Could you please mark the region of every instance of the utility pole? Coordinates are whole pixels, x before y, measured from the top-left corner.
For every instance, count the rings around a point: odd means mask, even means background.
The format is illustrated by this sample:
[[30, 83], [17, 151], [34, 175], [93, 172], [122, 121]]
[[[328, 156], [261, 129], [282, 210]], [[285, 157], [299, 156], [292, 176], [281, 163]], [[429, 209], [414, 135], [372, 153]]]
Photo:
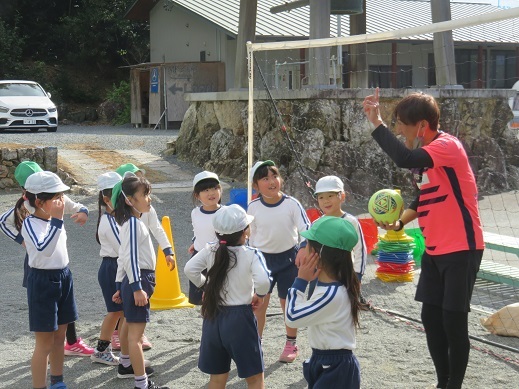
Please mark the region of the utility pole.
[[246, 46], [246, 41], [255, 42], [255, 35], [257, 11], [257, 0], [240, 0], [239, 24], [238, 29], [237, 44], [235, 66], [234, 88], [238, 89], [247, 88], [248, 84], [247, 53]]
[[[455, 62], [454, 44], [452, 36], [452, 31], [446, 31], [433, 34], [433, 43], [435, 64], [436, 84], [443, 87], [446, 86], [452, 86], [457, 84]], [[451, 20], [451, 15], [450, 0], [431, 0], [431, 6], [432, 22], [435, 23]]]

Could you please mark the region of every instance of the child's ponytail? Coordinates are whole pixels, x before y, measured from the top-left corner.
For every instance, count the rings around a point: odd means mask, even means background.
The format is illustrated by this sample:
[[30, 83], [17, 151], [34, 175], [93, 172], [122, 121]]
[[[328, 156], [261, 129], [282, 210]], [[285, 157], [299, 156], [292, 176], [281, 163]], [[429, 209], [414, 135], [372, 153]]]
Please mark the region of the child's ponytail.
[[202, 316], [206, 319], [212, 319], [216, 317], [221, 308], [224, 297], [222, 293], [226, 284], [228, 271], [236, 266], [236, 254], [227, 247], [238, 246], [244, 231], [239, 231], [231, 234], [216, 234], [219, 241], [219, 246], [215, 254], [215, 258], [213, 266], [209, 269], [204, 287], [204, 295], [201, 310]]
[[28, 215], [29, 217], [29, 213], [27, 210], [24, 205], [25, 201], [25, 196], [21, 196], [18, 200], [15, 205], [14, 210], [14, 221], [16, 229], [20, 232], [22, 227], [23, 221]]

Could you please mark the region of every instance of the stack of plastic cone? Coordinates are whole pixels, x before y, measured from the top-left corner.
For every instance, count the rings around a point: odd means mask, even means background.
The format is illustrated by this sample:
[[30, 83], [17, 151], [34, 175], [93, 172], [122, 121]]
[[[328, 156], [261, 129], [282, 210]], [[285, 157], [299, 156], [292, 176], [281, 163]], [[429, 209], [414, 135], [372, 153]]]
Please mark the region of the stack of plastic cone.
[[398, 231], [390, 231], [379, 237], [379, 241], [377, 245], [378, 251], [376, 262], [378, 266], [376, 272], [376, 277], [386, 282], [409, 282], [413, 280], [414, 276], [414, 268], [413, 251], [415, 247], [414, 239], [405, 234], [404, 230]]
[[[160, 310], [178, 308], [191, 308], [194, 306], [189, 303], [187, 298], [181, 291], [178, 270], [178, 264], [172, 272], [166, 262], [165, 256], [161, 247], [159, 247], [157, 256], [156, 275], [156, 285], [155, 290], [150, 300], [151, 308], [153, 310]], [[168, 216], [162, 218], [162, 226], [171, 244], [172, 249], [175, 254], [174, 258], [176, 259], [176, 255], [174, 241], [172, 235], [170, 220]]]

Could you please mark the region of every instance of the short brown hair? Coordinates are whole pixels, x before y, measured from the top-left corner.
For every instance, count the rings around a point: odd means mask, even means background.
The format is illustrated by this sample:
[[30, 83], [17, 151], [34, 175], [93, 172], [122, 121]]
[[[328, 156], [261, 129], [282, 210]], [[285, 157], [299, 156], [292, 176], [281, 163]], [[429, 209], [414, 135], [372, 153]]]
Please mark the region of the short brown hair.
[[405, 97], [398, 103], [393, 112], [393, 120], [397, 119], [407, 125], [413, 125], [422, 120], [426, 120], [429, 124], [429, 126], [433, 131], [438, 129], [440, 114], [439, 106], [433, 96], [421, 92], [419, 93], [413, 93]]

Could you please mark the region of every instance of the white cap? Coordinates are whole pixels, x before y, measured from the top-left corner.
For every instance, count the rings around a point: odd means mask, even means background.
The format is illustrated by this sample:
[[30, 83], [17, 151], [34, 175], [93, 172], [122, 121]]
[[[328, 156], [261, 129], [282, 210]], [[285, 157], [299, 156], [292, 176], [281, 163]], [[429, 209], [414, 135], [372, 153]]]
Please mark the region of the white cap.
[[336, 176], [331, 175], [320, 178], [317, 182], [314, 194], [329, 192], [344, 192], [344, 185], [341, 179]]
[[195, 187], [197, 183], [205, 179], [215, 179], [219, 183], [220, 181], [218, 175], [215, 173], [207, 171], [203, 171], [195, 175], [195, 176], [193, 180], [193, 187]]
[[248, 225], [254, 220], [253, 216], [247, 214], [243, 208], [235, 203], [228, 206], [224, 206], [218, 211], [216, 213], [213, 218], [213, 226], [216, 233], [226, 235], [245, 230]]
[[252, 183], [253, 181], [254, 175], [257, 169], [263, 166], [275, 166], [275, 164], [274, 162], [270, 160], [265, 160], [267, 161], [257, 161], [253, 166], [250, 171], [250, 179]]
[[122, 177], [116, 172], [113, 171], [111, 172], [104, 173], [99, 176], [98, 175], [97, 182], [98, 190], [101, 191], [107, 189], [112, 189], [118, 182], [122, 180]]
[[59, 177], [54, 173], [47, 171], [41, 171], [33, 174], [27, 178], [25, 185], [25, 189], [29, 192], [34, 194], [45, 193], [58, 193], [63, 192], [70, 189], [70, 187], [64, 184]]

